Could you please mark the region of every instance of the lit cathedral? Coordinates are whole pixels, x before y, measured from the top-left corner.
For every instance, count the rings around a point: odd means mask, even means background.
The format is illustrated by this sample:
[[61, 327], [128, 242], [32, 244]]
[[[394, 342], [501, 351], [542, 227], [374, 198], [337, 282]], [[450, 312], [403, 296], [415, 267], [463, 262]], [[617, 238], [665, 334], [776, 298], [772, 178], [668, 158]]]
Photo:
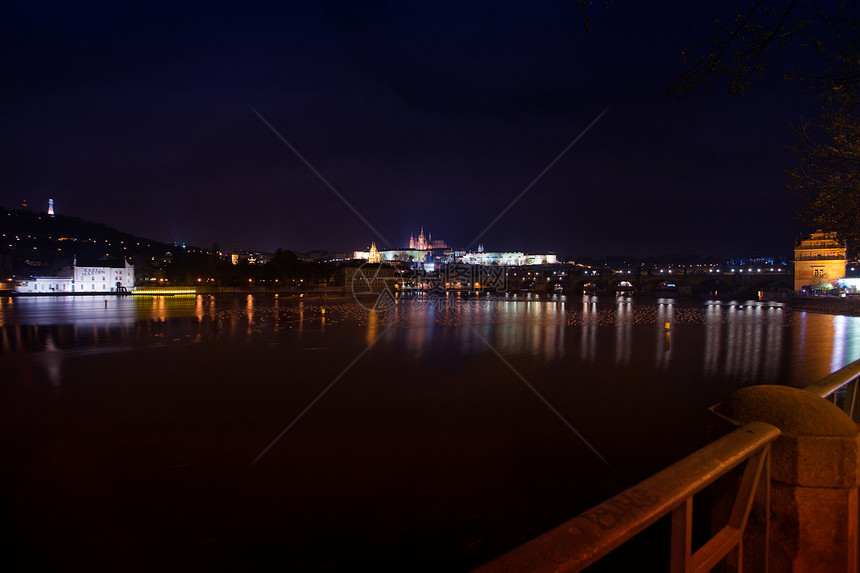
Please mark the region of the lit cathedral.
[[432, 241], [432, 233], [425, 237], [423, 227], [422, 226], [416, 239], [414, 235], [410, 235], [409, 246], [409, 250], [445, 249], [447, 246], [443, 240]]

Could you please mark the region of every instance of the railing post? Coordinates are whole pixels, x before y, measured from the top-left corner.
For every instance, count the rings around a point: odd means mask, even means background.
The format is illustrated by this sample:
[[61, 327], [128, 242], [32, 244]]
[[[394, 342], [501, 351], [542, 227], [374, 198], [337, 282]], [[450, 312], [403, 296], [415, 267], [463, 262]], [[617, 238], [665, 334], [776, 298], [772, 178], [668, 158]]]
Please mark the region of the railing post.
[[769, 556], [770, 548], [770, 511], [771, 497], [770, 493], [772, 448], [768, 447], [766, 462], [760, 475], [752, 510], [745, 534], [745, 539], [749, 539], [747, 547], [751, 553], [750, 564], [753, 571], [766, 573], [770, 570], [769, 566], [770, 562]]
[[857, 573], [858, 527], [858, 502], [857, 489], [860, 484], [860, 432], [857, 425], [833, 403], [804, 390], [781, 386], [754, 386], [739, 390], [711, 409], [713, 429], [721, 423], [728, 429], [753, 421], [762, 421], [780, 428], [782, 435], [773, 443], [770, 497], [770, 541], [769, 562], [771, 571]]
[[692, 530], [693, 498], [689, 497], [672, 511], [671, 522], [670, 567], [670, 573], [688, 573], [692, 552]]

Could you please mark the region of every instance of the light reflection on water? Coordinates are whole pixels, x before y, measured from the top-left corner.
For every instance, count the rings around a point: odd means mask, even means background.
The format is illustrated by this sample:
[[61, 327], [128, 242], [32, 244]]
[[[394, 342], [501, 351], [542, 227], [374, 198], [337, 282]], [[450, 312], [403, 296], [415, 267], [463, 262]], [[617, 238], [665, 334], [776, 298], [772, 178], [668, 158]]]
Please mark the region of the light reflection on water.
[[[671, 326], [674, 322], [674, 305], [672, 299], [667, 299], [661, 298], [657, 300], [657, 315], [655, 323], [658, 333], [658, 338], [662, 339], [662, 344], [658, 343], [656, 347], [656, 364], [664, 368], [668, 366], [671, 360], [672, 355], [671, 334]], [[666, 328], [666, 324], [670, 325], [669, 329]]]
[[596, 357], [596, 346], [597, 322], [598, 318], [597, 313], [597, 296], [584, 296], [582, 304], [582, 320], [581, 353], [583, 362], [593, 362]]
[[24, 297], [0, 299], [0, 352], [44, 352], [50, 380], [59, 384], [61, 354], [86, 348], [108, 351], [172, 343], [198, 343], [227, 337], [246, 343], [258, 337], [315, 335], [358, 336], [369, 345], [389, 326], [396, 328], [381, 339], [384, 344], [393, 345], [404, 361], [421, 362], [430, 347], [444, 346], [452, 360], [487, 352], [485, 339], [504, 355], [522, 356], [539, 363], [599, 364], [607, 368], [643, 367], [646, 354], [655, 372], [696, 363], [701, 376], [721, 376], [753, 383], [806, 384], [860, 357], [860, 318], [796, 312], [780, 303], [701, 301], [665, 298], [650, 300], [621, 296], [612, 298], [555, 296], [542, 299], [530, 296], [480, 297], [449, 296], [441, 299], [426, 297], [402, 298], [392, 308], [369, 311], [352, 300], [312, 301], [270, 296], [216, 297], [202, 294], [196, 297], [113, 298], [89, 297]]
[[711, 303], [706, 305], [705, 319], [704, 360], [703, 371], [707, 374], [712, 374], [716, 372], [719, 366], [719, 359], [721, 350], [722, 334], [722, 310], [720, 305]]
[[[146, 536], [155, 522], [183, 547], [195, 548], [221, 534], [242, 564], [261, 547], [280, 558], [286, 548], [308, 547], [284, 566], [301, 569], [360, 515], [364, 534], [350, 550], [374, 547], [385, 537], [395, 545], [422, 538], [421, 555], [436, 555], [441, 547], [461, 547], [439, 557], [432, 570], [466, 570], [506, 550], [513, 534], [493, 528], [514, 521], [535, 535], [648, 476], [704, 444], [704, 411], [740, 386], [764, 383], [805, 385], [860, 356], [860, 319], [799, 312], [778, 304], [619, 297], [493, 297], [401, 298], [395, 306], [371, 311], [352, 300], [309, 301], [285, 296], [203, 296], [194, 298], [120, 299], [82, 298], [0, 298], [0, 371], [7, 400], [0, 402], [10, 433], [4, 449], [20, 519], [35, 515], [32, 539], [69, 539], [72, 548], [92, 537], [103, 548], [104, 526], [120, 532], [118, 548], [138, 538], [142, 554], [159, 544]], [[247, 465], [304, 410], [306, 414], [251, 472]], [[461, 534], [464, 522], [472, 524], [468, 539], [486, 540], [488, 555], [476, 559]], [[575, 427], [613, 466], [607, 469], [568, 427]], [[149, 521], [139, 518], [143, 504], [152, 505]], [[236, 524], [256, 524], [253, 528], [236, 533]]]
[[615, 364], [620, 365], [628, 363], [631, 359], [633, 330], [632, 327], [632, 303], [628, 296], [619, 296], [617, 300], [616, 336], [615, 341], [616, 348], [615, 353]]

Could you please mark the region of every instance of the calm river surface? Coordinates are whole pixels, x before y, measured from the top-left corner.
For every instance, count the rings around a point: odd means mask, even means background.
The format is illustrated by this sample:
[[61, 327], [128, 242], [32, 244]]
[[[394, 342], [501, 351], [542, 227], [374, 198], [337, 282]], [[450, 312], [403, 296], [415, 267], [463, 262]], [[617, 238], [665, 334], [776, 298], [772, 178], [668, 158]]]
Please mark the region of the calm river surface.
[[344, 571], [468, 570], [560, 523], [665, 466], [705, 443], [705, 410], [738, 388], [755, 384], [805, 385], [860, 357], [860, 318], [798, 312], [779, 303], [612, 297], [403, 298], [394, 306], [373, 312], [354, 300], [319, 301], [252, 295], [174, 298], [0, 297], [0, 362], [4, 512], [12, 531], [4, 559], [38, 569], [48, 566], [119, 570], [186, 569], [252, 570], [273, 569]]

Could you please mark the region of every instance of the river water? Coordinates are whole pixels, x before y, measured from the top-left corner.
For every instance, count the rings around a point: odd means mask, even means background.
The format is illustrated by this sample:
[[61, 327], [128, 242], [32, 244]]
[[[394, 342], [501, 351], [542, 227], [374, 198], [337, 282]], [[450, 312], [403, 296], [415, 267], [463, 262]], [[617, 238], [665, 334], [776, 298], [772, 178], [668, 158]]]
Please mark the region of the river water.
[[468, 570], [558, 524], [705, 444], [705, 410], [738, 388], [760, 383], [803, 386], [860, 357], [860, 318], [799, 312], [780, 303], [615, 297], [495, 297], [400, 298], [395, 305], [369, 309], [367, 302], [250, 295], [158, 298], [38, 297], [0, 298], [0, 355], [4, 507], [14, 528], [7, 559], [26, 559], [32, 567], [77, 565], [93, 569], [206, 568], [224, 570]]

